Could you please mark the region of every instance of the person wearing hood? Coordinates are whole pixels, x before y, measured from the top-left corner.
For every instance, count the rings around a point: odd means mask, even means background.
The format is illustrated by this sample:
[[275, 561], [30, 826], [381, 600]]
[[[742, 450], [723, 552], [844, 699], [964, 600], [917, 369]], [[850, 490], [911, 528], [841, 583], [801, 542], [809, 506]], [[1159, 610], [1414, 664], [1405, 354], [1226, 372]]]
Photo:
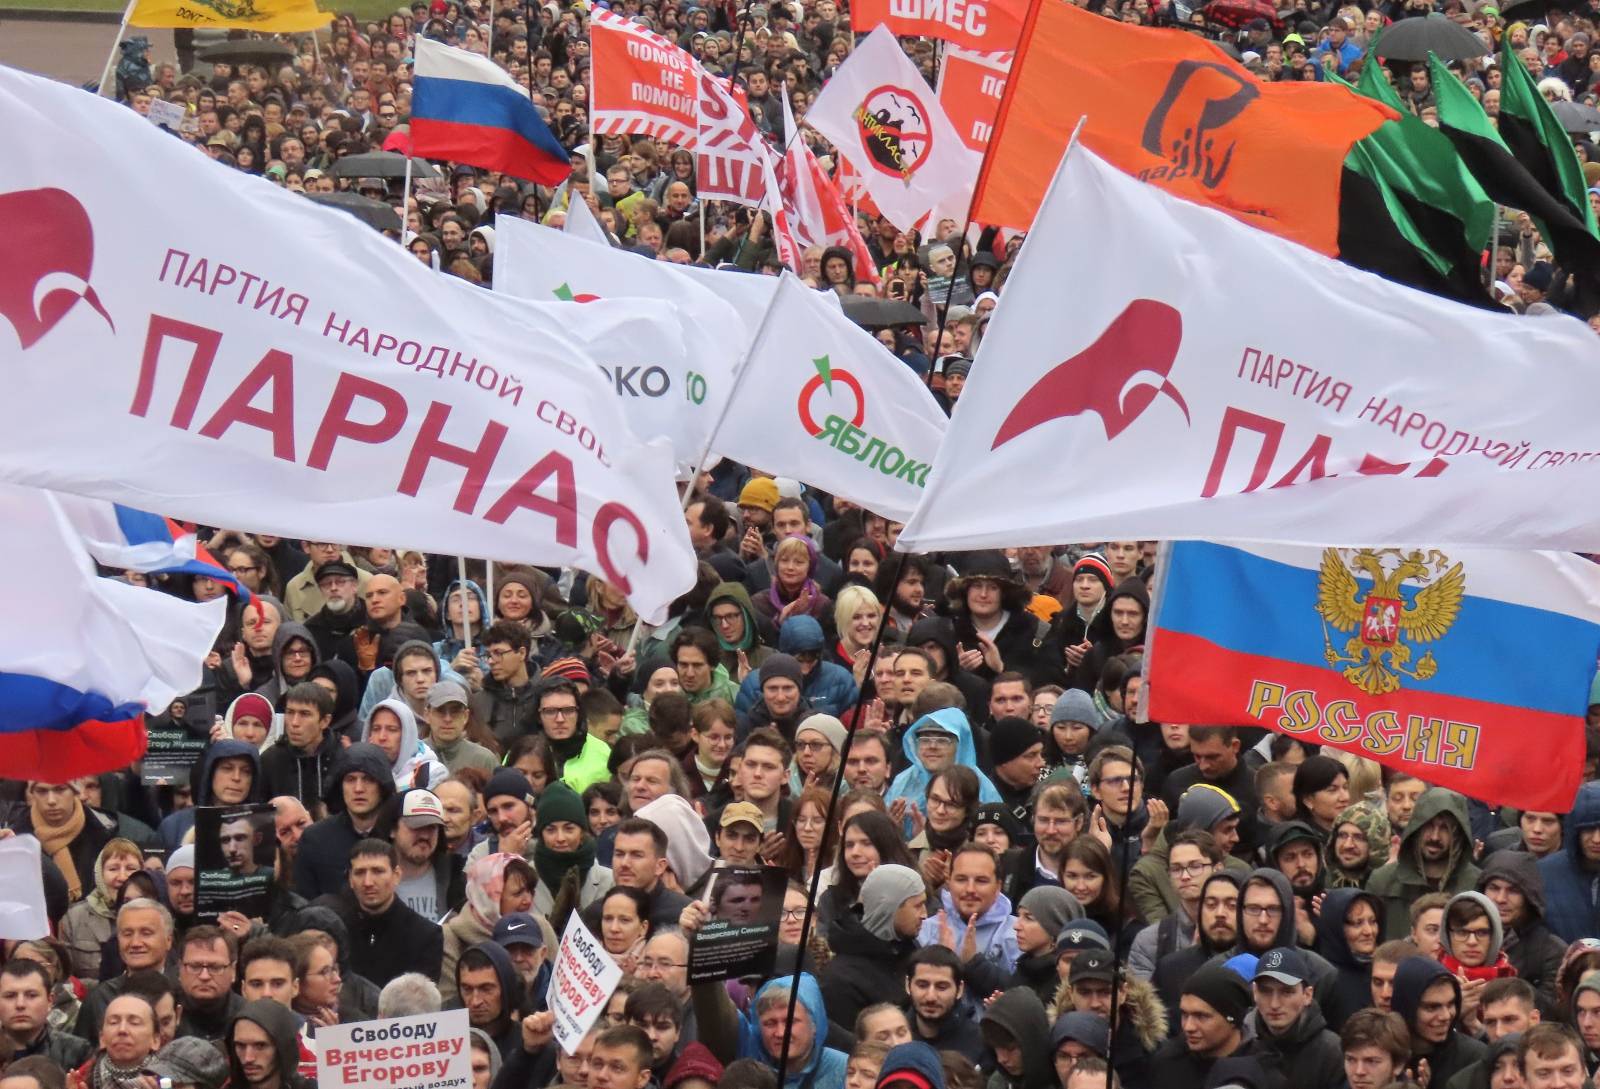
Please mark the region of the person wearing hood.
[[1219, 1062], [1246, 1052], [1250, 1043], [1250, 1027], [1247, 1017], [1252, 1005], [1251, 991], [1244, 980], [1229, 968], [1217, 964], [1207, 966], [1194, 973], [1184, 985], [1179, 1003], [1178, 1034], [1161, 1045], [1151, 1059], [1148, 1084], [1166, 1089], [1202, 1089], [1211, 1084], [1207, 1077]]
[[967, 962], [979, 957], [992, 960], [1006, 973], [1014, 972], [1020, 955], [1010, 900], [1001, 892], [1001, 868], [999, 859], [992, 850], [980, 844], [969, 843], [955, 851], [949, 864], [949, 875], [940, 894], [941, 911], [938, 916], [925, 920], [918, 935], [918, 946], [939, 944], [954, 949]]
[[281, 718], [274, 713], [271, 703], [258, 693], [247, 692], [234, 699], [225, 713], [220, 736], [212, 740], [230, 739], [244, 741], [256, 746], [258, 753], [263, 753], [282, 736]]
[[[1516, 976], [1516, 971], [1503, 951], [1504, 933], [1498, 910], [1493, 902], [1481, 893], [1473, 891], [1455, 895], [1447, 903], [1440, 930], [1441, 946], [1437, 955], [1441, 963], [1459, 979], [1472, 983]], [[1475, 995], [1470, 997], [1462, 1012], [1464, 1022], [1475, 1022], [1477, 1015]]]
[[1316, 829], [1302, 821], [1294, 820], [1275, 825], [1269, 830], [1264, 848], [1266, 865], [1284, 874], [1298, 903], [1296, 924], [1300, 942], [1309, 946], [1314, 939], [1311, 906], [1312, 899], [1323, 891], [1321, 852], [1325, 842]]
[[759, 669], [768, 656], [773, 653], [772, 646], [776, 641], [776, 633], [769, 621], [756, 613], [747, 590], [741, 583], [724, 581], [713, 588], [707, 600], [706, 615], [719, 649], [718, 662], [735, 682], [742, 682], [749, 673]]
[[1196, 938], [1195, 943], [1158, 958], [1151, 980], [1167, 1009], [1169, 1023], [1176, 1024], [1181, 989], [1190, 976], [1213, 959], [1228, 955], [1238, 940], [1239, 900], [1243, 879], [1237, 874], [1222, 870], [1205, 879], [1199, 893]]
[[[487, 618], [490, 614], [484, 592], [475, 581], [450, 581], [441, 599], [444, 637], [433, 645], [438, 659], [470, 682], [474, 681], [473, 673], [482, 680], [487, 647], [486, 634]], [[463, 642], [462, 608], [465, 601], [468, 642]]]
[[1350, 888], [1364, 888], [1371, 875], [1388, 856], [1390, 829], [1386, 813], [1376, 804], [1363, 801], [1349, 806], [1339, 813], [1323, 850], [1323, 885], [1329, 889]]
[[1538, 862], [1547, 904], [1544, 921], [1557, 936], [1568, 942], [1600, 933], [1600, 782], [1589, 782], [1580, 787], [1566, 821], [1562, 847]]
[[1336, 1031], [1341, 1029], [1352, 1013], [1371, 1005], [1371, 980], [1373, 957], [1381, 936], [1382, 903], [1375, 897], [1361, 889], [1339, 888], [1326, 894], [1316, 921], [1315, 951], [1338, 971], [1325, 1010], [1327, 1024]]
[[1560, 1007], [1556, 983], [1567, 946], [1544, 924], [1545, 894], [1542, 874], [1537, 860], [1526, 852], [1508, 850], [1494, 852], [1484, 860], [1477, 887], [1496, 906], [1503, 929], [1503, 949], [1517, 976], [1534, 988], [1538, 1007], [1544, 1018], [1553, 1019], [1559, 1015]]
[[539, 686], [534, 678], [534, 663], [530, 660], [531, 638], [522, 626], [514, 622], [500, 622], [489, 627], [482, 637], [486, 649], [488, 672], [481, 689], [473, 698], [472, 710], [493, 733], [502, 746], [508, 746], [518, 737], [539, 727], [535, 707]]
[[[1472, 861], [1472, 839], [1466, 801], [1462, 794], [1436, 787], [1423, 795], [1418, 801], [1402, 836], [1398, 858], [1379, 867], [1368, 880], [1366, 889], [1379, 897], [1385, 904], [1384, 933], [1387, 938], [1404, 937], [1410, 930], [1410, 904], [1429, 892], [1453, 893], [1474, 889], [1480, 873]], [[1595, 919], [1591, 916], [1572, 937], [1593, 932]], [[1595, 794], [1600, 803], [1600, 789]], [[1600, 834], [1595, 841], [1600, 847]]]
[[[1243, 953], [1261, 957], [1273, 949], [1299, 946], [1299, 931], [1297, 925], [1297, 900], [1288, 878], [1277, 869], [1261, 868], [1253, 871], [1240, 890], [1237, 924], [1238, 940], [1229, 955]], [[1332, 994], [1337, 973], [1331, 964], [1316, 953], [1302, 949], [1317, 1002], [1326, 1009], [1332, 1002]], [[1227, 958], [1219, 956], [1212, 961], [1218, 963]]]
[[1046, 1007], [1054, 1002], [1060, 986], [1055, 938], [1070, 924], [1083, 918], [1083, 908], [1072, 894], [1057, 886], [1037, 886], [1022, 896], [1013, 924], [1018, 953], [1014, 971], [1006, 972], [994, 958], [975, 956], [963, 962], [963, 972], [967, 986], [972, 993], [986, 995], [1020, 986], [1032, 989]]
[[[801, 615], [790, 618], [779, 631], [778, 655], [792, 657], [799, 665], [802, 708], [842, 717], [859, 699], [859, 689], [850, 670], [826, 660], [826, 641], [821, 624], [813, 617]], [[767, 703], [762, 687], [766, 678], [766, 664], [761, 670], [751, 673], [741, 684], [735, 700], [735, 708], [742, 720], [752, 722], [752, 727], [767, 724], [757, 709], [759, 705]], [[774, 725], [781, 718], [769, 704], [765, 709]]]
[[952, 684], [960, 691], [968, 707], [983, 707], [988, 703], [989, 684], [959, 665], [959, 656], [954, 623], [946, 616], [927, 616], [914, 621], [906, 631], [904, 645], [909, 648], [917, 648], [927, 653], [932, 661], [931, 679]]
[[1148, 588], [1142, 579], [1136, 576], [1125, 579], [1107, 596], [1105, 604], [1087, 627], [1086, 639], [1092, 644], [1071, 676], [1071, 686], [1092, 693], [1096, 691], [1106, 664], [1112, 658], [1144, 645], [1150, 606]]
[[[917, 720], [905, 731], [901, 746], [909, 766], [894, 778], [884, 796], [885, 805], [892, 808], [896, 802], [903, 799], [907, 807], [922, 804], [933, 776], [956, 765], [973, 768], [979, 782], [979, 801], [983, 803], [1000, 803], [999, 793], [985, 775], [977, 769], [977, 754], [970, 726], [964, 712], [957, 708], [949, 707], [934, 711]], [[914, 836], [916, 830], [908, 816], [903, 824], [908, 838]]]
[[[1184, 910], [1186, 906], [1169, 869], [1171, 846], [1184, 832], [1205, 832], [1221, 856], [1219, 864], [1243, 877], [1249, 875], [1250, 867], [1229, 852], [1237, 842], [1241, 809], [1238, 800], [1221, 788], [1207, 783], [1197, 783], [1183, 793], [1173, 808], [1173, 815], [1158, 833], [1153, 847], [1135, 862], [1129, 874], [1127, 890], [1141, 919], [1153, 924]], [[1087, 697], [1075, 689], [1066, 693], [1087, 701]]]
[[376, 706], [363, 729], [361, 741], [375, 745], [382, 750], [390, 763], [391, 775], [395, 790], [406, 790], [417, 787], [432, 788], [449, 776], [448, 770], [426, 743], [421, 740], [414, 713], [404, 700], [388, 698]]
[[823, 1001], [837, 1024], [852, 1026], [859, 1012], [901, 989], [906, 963], [917, 948], [916, 937], [927, 915], [927, 889], [920, 874], [905, 866], [890, 864], [877, 866], [861, 885], [861, 912], [848, 911], [828, 923], [827, 940], [833, 955], [821, 984]]
[[[256, 743], [242, 740], [225, 739], [211, 742], [204, 751], [193, 779], [194, 806], [176, 810], [162, 821], [158, 831], [161, 841], [169, 852], [179, 847], [195, 824], [195, 806], [232, 806], [264, 801], [267, 796], [260, 763], [260, 751]], [[246, 694], [237, 698], [228, 710], [232, 718], [242, 702], [245, 714], [263, 713], [270, 724], [273, 715], [263, 696]]]
[[288, 795], [296, 798], [309, 808], [315, 805], [328, 786], [328, 778], [342, 750], [341, 736], [331, 729], [337, 700], [326, 688], [311, 681], [296, 683], [283, 696], [283, 736], [259, 758], [264, 797]]
[[558, 778], [579, 793], [598, 783], [607, 781], [612, 776], [608, 766], [611, 747], [590, 732], [578, 684], [561, 677], [542, 677], [533, 686], [532, 711], [549, 745], [555, 765], [550, 771], [552, 780]]
[[278, 628], [273, 640], [271, 655], [273, 666], [273, 674], [257, 687], [256, 691], [268, 699], [275, 709], [281, 711], [283, 695], [296, 684], [310, 679], [311, 672], [320, 662], [322, 657], [312, 634], [302, 622], [285, 620]]
[[1050, 625], [1027, 610], [1032, 594], [1011, 569], [1010, 563], [1000, 551], [978, 552], [968, 560], [962, 573], [945, 585], [959, 650], [955, 664], [989, 684], [1002, 672], [1021, 672], [1034, 687], [1060, 680], [1060, 653], [1051, 641]]
[[920, 1040], [896, 1045], [889, 1050], [880, 1067], [874, 1089], [945, 1089], [944, 1067], [938, 1051]]
[[1300, 1089], [1338, 1089], [1346, 1083], [1340, 1038], [1330, 1031], [1313, 996], [1308, 965], [1303, 952], [1294, 946], [1272, 949], [1260, 958], [1253, 979], [1254, 1010], [1250, 1015], [1255, 1032], [1255, 1051], [1266, 1070]]
[[988, 1089], [1050, 1089], [1056, 1083], [1048, 1014], [1038, 995], [1030, 988], [1018, 987], [1006, 991], [988, 1006], [979, 1023], [984, 1040], [994, 1057], [994, 1073], [988, 1081]]
[[1421, 1058], [1428, 1061], [1431, 1084], [1446, 1085], [1457, 1072], [1483, 1058], [1487, 1049], [1483, 1043], [1459, 1031], [1456, 1025], [1462, 1010], [1461, 984], [1445, 965], [1431, 958], [1414, 956], [1401, 961], [1396, 970], [1391, 1008], [1404, 1019], [1411, 1034], [1413, 1066]]
[[315, 1082], [299, 1074], [300, 1055], [298, 1029], [294, 1015], [287, 1006], [269, 999], [257, 999], [245, 1003], [229, 1022], [223, 1042], [228, 1059], [230, 1089], [316, 1089]]
[[[320, 663], [312, 669], [307, 680], [324, 685], [334, 696], [334, 711], [329, 730], [343, 740], [347, 739], [352, 743], [359, 740], [362, 722], [358, 714], [362, 695], [361, 681], [354, 668], [342, 660], [335, 658]], [[273, 742], [282, 734], [281, 721], [274, 726]]]
[[371, 834], [377, 823], [381, 806], [396, 792], [390, 759], [375, 745], [359, 742], [341, 751], [333, 763], [328, 785], [323, 797], [329, 815], [305, 829], [293, 865], [293, 889], [308, 901], [327, 894], [338, 894], [346, 890], [351, 848]]
[[521, 1018], [526, 1011], [520, 1008], [525, 1003], [524, 991], [509, 953], [498, 942], [487, 940], [474, 945], [463, 953], [455, 965], [454, 977], [458, 1006], [468, 1011], [470, 1028], [486, 1033], [495, 1044], [502, 1060], [509, 1058], [521, 1044]]
[[792, 1022], [787, 1017], [794, 977], [775, 978], [763, 984], [742, 1015], [733, 1004], [721, 981], [694, 985], [693, 998], [701, 1042], [725, 1065], [741, 1058], [754, 1059], [776, 1070], [781, 1052], [787, 1051], [785, 1079], [780, 1089], [843, 1089], [847, 1063], [846, 1053], [826, 1047], [829, 1021], [820, 987], [812, 973], [801, 972]]
[[614, 884], [613, 871], [595, 862], [596, 841], [591, 832], [586, 810], [577, 792], [565, 782], [551, 782], [536, 801], [532, 864], [537, 880], [532, 909], [549, 920], [556, 933], [564, 933], [567, 920], [573, 910], [580, 910], [599, 900]]
[[425, 716], [427, 692], [442, 678], [464, 681], [460, 675], [441, 667], [439, 658], [427, 638], [427, 631], [415, 623], [405, 622], [385, 632], [380, 641], [376, 658], [378, 665], [368, 676], [359, 704], [358, 715], [360, 722], [364, 724], [377, 704], [386, 699], [402, 699], [419, 716]]

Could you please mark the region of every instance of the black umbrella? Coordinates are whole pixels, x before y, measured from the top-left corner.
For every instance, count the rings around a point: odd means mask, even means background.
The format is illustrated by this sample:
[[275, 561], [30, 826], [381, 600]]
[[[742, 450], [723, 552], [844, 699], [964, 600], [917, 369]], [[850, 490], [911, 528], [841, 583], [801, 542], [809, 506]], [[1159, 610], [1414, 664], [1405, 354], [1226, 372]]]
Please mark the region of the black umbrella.
[[914, 324], [926, 324], [928, 318], [921, 310], [905, 301], [850, 295], [841, 299], [845, 315], [856, 324], [868, 330]]
[[[374, 151], [345, 156], [334, 163], [329, 173], [336, 177], [403, 178], [406, 172], [406, 157], [398, 152]], [[424, 159], [412, 158], [412, 175], [414, 179], [435, 179], [441, 176], [435, 168]]]
[[345, 211], [378, 230], [400, 230], [403, 224], [395, 209], [386, 203], [348, 192], [306, 194], [310, 199], [317, 203]]
[[1542, 23], [1547, 20], [1552, 9], [1569, 12], [1576, 11], [1586, 6], [1586, 0], [1515, 0], [1502, 8], [1501, 17], [1503, 24], [1508, 26], [1514, 22]]
[[1552, 112], [1568, 134], [1588, 134], [1600, 129], [1600, 111], [1585, 104], [1567, 100], [1559, 100], [1551, 104]]
[[278, 41], [261, 39], [257, 40], [226, 40], [197, 50], [196, 57], [200, 61], [236, 64], [263, 64], [292, 60], [297, 56], [297, 51], [291, 45]]
[[1430, 52], [1445, 62], [1466, 60], [1487, 55], [1491, 51], [1479, 37], [1441, 13], [1430, 13], [1426, 17], [1401, 19], [1383, 30], [1372, 48], [1380, 59], [1426, 63]]

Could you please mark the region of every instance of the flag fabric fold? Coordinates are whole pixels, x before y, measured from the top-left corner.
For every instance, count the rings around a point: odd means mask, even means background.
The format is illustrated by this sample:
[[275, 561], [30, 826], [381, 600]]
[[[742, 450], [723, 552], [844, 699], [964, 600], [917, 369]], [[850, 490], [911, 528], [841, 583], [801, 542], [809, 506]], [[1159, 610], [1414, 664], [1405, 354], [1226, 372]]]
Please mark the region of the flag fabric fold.
[[207, 577], [224, 584], [241, 603], [249, 603], [253, 594], [197, 540], [196, 534], [163, 517], [104, 500], [63, 493], [54, 496], [58, 506], [80, 536], [95, 561], [103, 566], [154, 574], [180, 574]]
[[[1394, 284], [1131, 178], [1085, 148], [1074, 148], [1060, 169], [994, 313], [936, 460], [923, 501], [897, 544], [914, 552], [1013, 546], [1042, 541], [1193, 538], [1329, 545], [1386, 545], [1410, 538], [1444, 546], [1591, 550], [1600, 543], [1600, 516], [1569, 498], [1600, 484], [1589, 406], [1600, 402], [1593, 333], [1572, 318], [1528, 319], [1466, 306]], [[1062, 273], [1060, 254], [1100, 254], [1091, 273]], [[1488, 389], [1516, 389], [1515, 397], [1484, 397]]]
[[629, 19], [601, 7], [594, 7], [590, 16], [591, 76], [590, 122], [593, 133], [608, 135], [651, 135], [690, 150], [696, 149], [700, 118], [700, 74], [704, 70], [689, 52]]
[[1596, 216], [1587, 198], [1587, 187], [1573, 143], [1523, 64], [1507, 34], [1499, 59], [1502, 76], [1498, 134], [1518, 162], [1522, 163], [1545, 190], [1564, 205], [1571, 214], [1582, 221], [1591, 236], [1597, 232]]
[[[1145, 661], [1145, 704], [1153, 721], [1259, 726], [1356, 755], [1494, 805], [1561, 813], [1570, 809], [1585, 760], [1584, 724], [1600, 646], [1600, 567], [1576, 556], [1553, 553], [1410, 548], [1350, 549], [1227, 545], [1197, 541], [1173, 543], [1160, 560]], [[1526, 756], [1538, 752], [1540, 774], [1528, 774]]]
[[203, 661], [223, 626], [228, 605], [221, 599], [199, 604], [97, 575], [85, 544], [52, 493], [34, 488], [0, 483], [0, 554], [8, 558], [0, 570], [0, 703], [0, 762], [9, 777], [57, 782], [125, 767], [144, 754], [143, 712], [164, 710], [173, 698], [200, 685]]
[[331, 13], [318, 9], [314, 0], [134, 0], [128, 18], [129, 25], [147, 28], [237, 28], [266, 33], [302, 33], [326, 28], [334, 17]]
[[795, 236], [802, 246], [843, 247], [851, 253], [855, 281], [876, 284], [880, 279], [876, 265], [860, 232], [856, 217], [851, 213], [837, 187], [822, 168], [805, 139], [798, 133], [786, 87], [782, 96], [785, 132], [792, 134], [781, 162], [780, 186]]
[[557, 185], [571, 173], [570, 159], [528, 96], [528, 92], [490, 59], [418, 36], [416, 43], [410, 131], [413, 155], [461, 162], [549, 185]]

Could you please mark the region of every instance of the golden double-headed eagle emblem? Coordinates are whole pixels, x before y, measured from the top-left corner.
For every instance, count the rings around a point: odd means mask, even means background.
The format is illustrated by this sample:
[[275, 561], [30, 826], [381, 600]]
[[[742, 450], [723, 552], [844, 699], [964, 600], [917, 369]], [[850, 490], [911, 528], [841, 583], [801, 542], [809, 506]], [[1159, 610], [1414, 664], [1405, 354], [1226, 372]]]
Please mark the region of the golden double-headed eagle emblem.
[[[1341, 674], [1359, 689], [1371, 695], [1385, 695], [1401, 689], [1403, 677], [1425, 682], [1438, 671], [1432, 651], [1425, 651], [1412, 667], [1413, 644], [1438, 641], [1458, 618], [1465, 590], [1465, 573], [1460, 561], [1451, 566], [1449, 558], [1439, 551], [1402, 550], [1397, 548], [1344, 550], [1329, 548], [1322, 555], [1316, 609], [1322, 618], [1326, 660], [1331, 667], [1346, 665]], [[1327, 625], [1352, 634], [1338, 650], [1327, 632]], [[1407, 597], [1402, 587], [1409, 583], [1419, 587]], [[1363, 588], [1362, 579], [1370, 579], [1370, 587]]]

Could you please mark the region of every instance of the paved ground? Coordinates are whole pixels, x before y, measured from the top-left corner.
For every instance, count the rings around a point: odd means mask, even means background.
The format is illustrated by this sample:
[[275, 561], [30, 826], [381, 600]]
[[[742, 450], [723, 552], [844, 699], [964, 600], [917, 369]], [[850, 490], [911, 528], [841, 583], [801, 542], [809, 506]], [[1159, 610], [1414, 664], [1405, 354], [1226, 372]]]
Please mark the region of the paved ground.
[[[117, 33], [117, 24], [113, 22], [46, 21], [13, 18], [0, 9], [0, 63], [78, 84], [99, 80]], [[153, 44], [152, 61], [175, 59], [171, 30], [134, 30], [133, 33], [146, 35]]]

